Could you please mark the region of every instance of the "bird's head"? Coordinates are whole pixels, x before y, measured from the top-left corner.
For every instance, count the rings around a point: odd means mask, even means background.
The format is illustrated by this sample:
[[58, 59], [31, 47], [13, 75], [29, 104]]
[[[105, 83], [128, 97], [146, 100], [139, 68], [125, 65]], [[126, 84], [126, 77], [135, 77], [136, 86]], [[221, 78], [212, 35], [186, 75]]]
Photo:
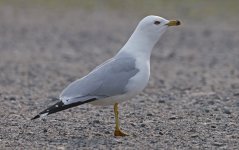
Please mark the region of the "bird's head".
[[121, 54], [123, 52], [130, 53], [133, 55], [137, 55], [141, 54], [149, 58], [152, 50], [154, 46], [163, 34], [167, 29], [168, 27], [173, 26], [177, 26], [181, 24], [180, 21], [176, 20], [168, 20], [158, 16], [154, 16], [152, 15], [144, 18], [140, 21], [135, 30], [128, 41], [127, 42], [124, 47], [120, 50], [119, 54]]
[[160, 36], [165, 32], [168, 27], [173, 26], [177, 26], [181, 24], [180, 21], [176, 20], [168, 20], [158, 16], [154, 16], [152, 15], [144, 18], [140, 21], [137, 27], [137, 30], [142, 33], [143, 33], [144, 36], [150, 36], [148, 37], [159, 39]]

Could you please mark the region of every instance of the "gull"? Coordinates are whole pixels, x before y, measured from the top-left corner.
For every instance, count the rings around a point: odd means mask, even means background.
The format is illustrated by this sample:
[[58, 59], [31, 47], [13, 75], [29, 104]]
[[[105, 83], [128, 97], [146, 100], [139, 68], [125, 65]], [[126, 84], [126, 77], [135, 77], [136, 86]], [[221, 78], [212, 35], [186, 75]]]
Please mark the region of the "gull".
[[126, 43], [115, 56], [105, 62], [94, 69], [87, 75], [69, 84], [62, 92], [59, 97], [59, 101], [55, 104], [51, 106], [32, 118], [32, 120], [46, 116], [69, 108], [87, 103], [95, 105], [114, 105], [115, 123], [115, 127], [114, 136], [124, 136], [129, 135], [120, 130], [119, 119], [118, 104], [132, 98], [144, 90], [149, 80], [150, 74], [150, 59], [151, 51], [162, 35], [166, 31], [168, 27], [172, 26], [176, 26], [180, 25], [180, 21], [176, 20], [168, 20], [161, 17], [157, 16], [150, 15], [142, 19], [137, 26], [135, 30], [129, 39]]

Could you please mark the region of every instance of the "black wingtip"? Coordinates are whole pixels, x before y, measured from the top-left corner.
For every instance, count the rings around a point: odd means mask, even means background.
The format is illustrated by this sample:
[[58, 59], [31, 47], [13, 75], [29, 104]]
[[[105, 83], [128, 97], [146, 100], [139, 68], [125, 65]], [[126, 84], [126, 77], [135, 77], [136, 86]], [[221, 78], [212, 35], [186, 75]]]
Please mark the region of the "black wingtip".
[[36, 115], [35, 117], [31, 118], [31, 120], [36, 120], [34, 119], [40, 118], [40, 115]]
[[58, 102], [45, 110], [41, 112], [37, 115], [30, 120], [34, 120], [38, 118], [43, 117], [50, 114], [55, 113], [59, 111], [60, 111], [76, 106], [86, 103], [96, 100], [94, 97], [93, 99], [91, 99], [81, 102], [82, 101], [74, 103], [73, 103], [66, 105], [61, 101]]

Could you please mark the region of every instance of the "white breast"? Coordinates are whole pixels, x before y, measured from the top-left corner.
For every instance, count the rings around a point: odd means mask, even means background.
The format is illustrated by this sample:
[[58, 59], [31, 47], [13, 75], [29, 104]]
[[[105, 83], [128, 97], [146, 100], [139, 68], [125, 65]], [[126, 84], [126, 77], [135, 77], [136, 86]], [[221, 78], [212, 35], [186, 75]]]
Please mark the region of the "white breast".
[[126, 90], [130, 92], [128, 93], [137, 93], [137, 94], [143, 90], [147, 85], [149, 80], [150, 74], [150, 64], [149, 60], [147, 61], [143, 60], [139, 58], [137, 58], [136, 62], [136, 66], [139, 70], [139, 71], [135, 76], [130, 79], [128, 84], [126, 88], [128, 89]]

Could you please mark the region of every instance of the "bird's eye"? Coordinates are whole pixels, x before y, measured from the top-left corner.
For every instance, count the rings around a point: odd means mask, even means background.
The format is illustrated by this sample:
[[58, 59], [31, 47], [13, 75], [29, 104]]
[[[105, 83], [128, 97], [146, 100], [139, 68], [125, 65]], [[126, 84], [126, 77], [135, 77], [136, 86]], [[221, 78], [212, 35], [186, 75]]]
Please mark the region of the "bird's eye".
[[154, 24], [156, 25], [158, 25], [162, 22], [158, 21], [155, 21]]

